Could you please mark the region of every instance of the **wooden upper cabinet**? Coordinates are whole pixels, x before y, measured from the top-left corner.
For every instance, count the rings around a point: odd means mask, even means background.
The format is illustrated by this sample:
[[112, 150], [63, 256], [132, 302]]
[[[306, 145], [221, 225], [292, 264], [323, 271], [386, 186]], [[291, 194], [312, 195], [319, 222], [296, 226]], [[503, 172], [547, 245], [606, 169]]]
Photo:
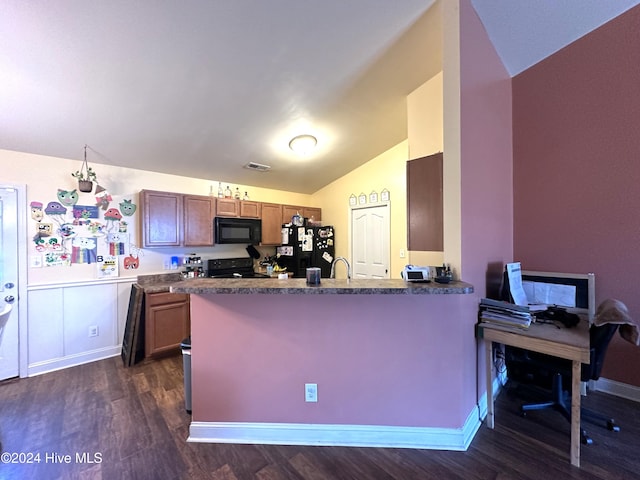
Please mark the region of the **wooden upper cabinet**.
[[208, 196], [199, 196], [157, 191], [142, 190], [140, 204], [142, 215], [142, 239], [143, 247], [190, 246], [213, 246], [213, 220], [215, 208], [215, 199]]
[[182, 242], [182, 230], [183, 208], [182, 195], [173, 193], [147, 190], [143, 190], [141, 193], [142, 233], [142, 242], [144, 247], [180, 246]]
[[262, 203], [262, 236], [261, 245], [280, 245], [282, 240], [281, 230], [282, 224], [282, 205], [278, 204]]
[[408, 249], [412, 251], [443, 251], [443, 153], [432, 155], [407, 162], [407, 207]]
[[240, 217], [248, 218], [252, 218], [261, 219], [262, 203], [254, 201], [249, 201], [241, 200], [240, 203]]
[[282, 215], [281, 220], [283, 224], [291, 223], [293, 216], [297, 214], [303, 215], [303, 211], [304, 207], [300, 206], [286, 205], [282, 205]]
[[239, 200], [228, 198], [218, 198], [216, 204], [216, 216], [225, 217], [238, 217], [240, 213]]
[[218, 198], [216, 205], [216, 216], [223, 217], [233, 217], [254, 218], [258, 219], [261, 218], [261, 203], [256, 201], [248, 201], [225, 198]]
[[321, 213], [321, 208], [313, 207], [303, 207], [303, 211], [302, 214], [305, 218], [312, 219], [317, 222], [322, 220]]
[[290, 223], [294, 215], [298, 214], [305, 218], [311, 219], [312, 217], [314, 221], [321, 221], [321, 208], [290, 205], [282, 205], [282, 224]]
[[290, 223], [293, 215], [297, 214], [315, 221], [322, 221], [320, 208], [231, 199], [148, 190], [142, 190], [140, 194], [140, 208], [142, 219], [142, 247], [193, 246], [214, 246], [214, 230], [213, 225], [215, 216], [253, 218], [262, 219], [262, 245], [281, 245], [281, 227], [283, 223]]
[[212, 246], [214, 243], [213, 230], [213, 221], [215, 214], [215, 199], [208, 196], [183, 195], [184, 227], [183, 246]]

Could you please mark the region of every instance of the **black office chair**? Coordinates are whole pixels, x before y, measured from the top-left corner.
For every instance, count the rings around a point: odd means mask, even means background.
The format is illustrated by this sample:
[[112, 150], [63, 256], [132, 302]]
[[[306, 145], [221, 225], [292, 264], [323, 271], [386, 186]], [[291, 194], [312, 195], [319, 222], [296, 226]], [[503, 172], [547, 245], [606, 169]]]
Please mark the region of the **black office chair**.
[[[553, 408], [560, 412], [570, 423], [571, 419], [571, 387], [572, 365], [571, 361], [516, 348], [510, 347], [505, 350], [507, 371], [510, 378], [518, 382], [537, 385], [551, 390], [551, 398], [545, 402], [521, 405], [521, 412], [524, 417], [528, 411]], [[597, 380], [599, 378], [608, 346], [619, 325], [615, 324], [607, 324], [600, 326], [590, 326], [590, 364], [582, 364], [581, 375], [581, 381]], [[581, 418], [588, 418], [605, 422], [608, 429], [616, 432], [620, 430], [614, 419], [585, 408], [581, 408]], [[585, 444], [591, 444], [592, 440], [587, 434], [585, 429], [581, 428], [581, 441]]]

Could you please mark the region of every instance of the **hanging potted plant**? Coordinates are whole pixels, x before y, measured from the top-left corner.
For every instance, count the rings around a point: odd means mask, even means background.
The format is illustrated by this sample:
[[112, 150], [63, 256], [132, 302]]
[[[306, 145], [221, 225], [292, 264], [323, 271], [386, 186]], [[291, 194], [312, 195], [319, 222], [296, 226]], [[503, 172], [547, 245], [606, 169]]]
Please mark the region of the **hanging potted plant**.
[[93, 188], [93, 182], [97, 180], [97, 176], [91, 167], [88, 166], [87, 162], [86, 153], [87, 145], [85, 145], [84, 156], [84, 160], [80, 169], [70, 175], [73, 177], [78, 179], [78, 189], [82, 192], [91, 192]]

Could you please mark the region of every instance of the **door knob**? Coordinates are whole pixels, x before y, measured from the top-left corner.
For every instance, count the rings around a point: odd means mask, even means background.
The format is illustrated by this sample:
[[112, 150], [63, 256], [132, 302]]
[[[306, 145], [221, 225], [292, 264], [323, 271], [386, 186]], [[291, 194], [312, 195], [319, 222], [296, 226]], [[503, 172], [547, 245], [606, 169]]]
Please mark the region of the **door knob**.
[[14, 283], [10, 282], [8, 282], [4, 284], [5, 288], [10, 289], [14, 288]]
[[11, 295], [7, 295], [9, 296], [4, 297], [5, 302], [10, 303], [14, 302], [15, 298], [15, 297]]

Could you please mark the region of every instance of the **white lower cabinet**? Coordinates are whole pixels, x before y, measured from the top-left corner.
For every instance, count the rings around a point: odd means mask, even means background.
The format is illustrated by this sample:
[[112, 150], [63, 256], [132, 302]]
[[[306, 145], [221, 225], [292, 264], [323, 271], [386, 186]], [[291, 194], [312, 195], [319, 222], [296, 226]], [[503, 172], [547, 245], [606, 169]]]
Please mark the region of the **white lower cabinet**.
[[131, 285], [135, 279], [129, 282], [41, 287], [30, 289], [28, 293], [28, 376], [92, 361], [120, 354]]

